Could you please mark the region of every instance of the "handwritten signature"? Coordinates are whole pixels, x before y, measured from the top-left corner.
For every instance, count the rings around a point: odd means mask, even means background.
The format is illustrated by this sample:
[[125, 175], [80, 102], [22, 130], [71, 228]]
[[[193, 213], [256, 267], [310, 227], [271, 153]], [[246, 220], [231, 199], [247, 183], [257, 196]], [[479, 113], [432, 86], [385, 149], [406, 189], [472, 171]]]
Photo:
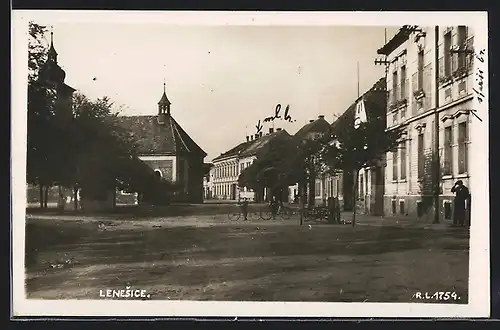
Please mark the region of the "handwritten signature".
[[[275, 110], [274, 114], [275, 115], [264, 118], [263, 121], [264, 123], [271, 122], [272, 122], [278, 119], [284, 120], [289, 122], [291, 123], [296, 121], [291, 117], [289, 113], [290, 107], [291, 106], [287, 105], [284, 112], [283, 117], [282, 117], [280, 113], [282, 108], [281, 104], [277, 104]], [[257, 132], [255, 133], [259, 134], [262, 131], [263, 127], [263, 123], [259, 120], [256, 126]]]
[[[476, 81], [478, 84], [477, 88], [473, 88], [473, 90], [480, 104], [484, 101], [485, 96], [483, 91], [484, 89], [484, 71], [480, 68], [478, 68], [476, 72]], [[484, 57], [486, 52], [485, 49], [481, 49], [475, 56], [479, 62], [484, 63]], [[471, 111], [474, 116], [482, 122], [482, 120], [477, 114], [477, 110], [475, 109]]]

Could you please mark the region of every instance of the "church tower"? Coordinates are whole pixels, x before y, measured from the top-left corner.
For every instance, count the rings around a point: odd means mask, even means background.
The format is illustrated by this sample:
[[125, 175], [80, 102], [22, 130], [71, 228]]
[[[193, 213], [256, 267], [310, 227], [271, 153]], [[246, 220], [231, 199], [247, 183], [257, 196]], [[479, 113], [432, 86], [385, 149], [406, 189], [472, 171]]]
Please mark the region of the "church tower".
[[171, 103], [168, 99], [168, 98], [166, 94], [166, 84], [164, 81], [164, 89], [163, 94], [159, 102], [158, 103], [158, 123], [162, 125], [165, 121], [166, 117], [170, 116], [170, 109]]

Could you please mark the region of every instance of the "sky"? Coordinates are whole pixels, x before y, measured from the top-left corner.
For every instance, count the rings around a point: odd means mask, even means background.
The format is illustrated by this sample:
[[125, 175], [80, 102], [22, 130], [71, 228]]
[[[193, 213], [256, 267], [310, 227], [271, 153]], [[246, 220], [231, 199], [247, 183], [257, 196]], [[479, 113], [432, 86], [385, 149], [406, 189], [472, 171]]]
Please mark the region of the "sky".
[[[375, 66], [376, 52], [384, 43], [384, 27], [339, 26], [208, 26], [149, 24], [91, 23], [80, 22], [59, 23], [52, 26], [59, 64], [66, 72], [66, 83], [91, 98], [107, 96], [123, 107], [122, 115], [155, 115], [165, 80], [172, 115], [183, 128], [207, 153], [206, 162], [245, 140], [247, 135], [255, 134], [257, 122], [273, 114], [277, 104], [290, 107], [289, 114], [294, 122], [274, 121], [274, 127], [285, 129], [292, 135], [310, 120], [322, 115], [331, 123], [335, 115], [344, 112], [358, 97], [357, 67], [359, 62], [359, 89], [361, 95], [385, 74], [383, 66]], [[387, 41], [394, 35], [399, 27], [387, 27]], [[36, 22], [50, 27], [52, 22]], [[270, 125], [265, 125], [263, 131], [267, 132]]]

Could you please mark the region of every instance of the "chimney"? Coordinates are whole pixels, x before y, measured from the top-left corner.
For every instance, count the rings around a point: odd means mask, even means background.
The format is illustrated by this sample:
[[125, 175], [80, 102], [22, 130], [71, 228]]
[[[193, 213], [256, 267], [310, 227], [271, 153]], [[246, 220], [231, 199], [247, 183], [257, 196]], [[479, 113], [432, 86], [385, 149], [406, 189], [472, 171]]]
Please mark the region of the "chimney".
[[166, 115], [165, 113], [159, 113], [157, 118], [158, 124], [163, 124], [165, 123], [165, 119]]
[[318, 118], [320, 119], [324, 119], [325, 116], [323, 115], [319, 115]]
[[276, 131], [281, 131], [282, 129], [281, 128], [277, 128]]
[[312, 119], [308, 121], [310, 122], [308, 123], [311, 123], [315, 121]]
[[254, 139], [255, 140], [257, 140], [259, 138], [259, 134], [255, 134]]
[[249, 142], [249, 136], [246, 136], [246, 141]]
[[248, 136], [250, 137], [250, 141], [253, 141], [253, 135]]
[[262, 137], [263, 136], [263, 132], [259, 132], [259, 137]]
[[273, 128], [269, 128], [269, 134], [271, 134], [275, 131], [274, 130]]

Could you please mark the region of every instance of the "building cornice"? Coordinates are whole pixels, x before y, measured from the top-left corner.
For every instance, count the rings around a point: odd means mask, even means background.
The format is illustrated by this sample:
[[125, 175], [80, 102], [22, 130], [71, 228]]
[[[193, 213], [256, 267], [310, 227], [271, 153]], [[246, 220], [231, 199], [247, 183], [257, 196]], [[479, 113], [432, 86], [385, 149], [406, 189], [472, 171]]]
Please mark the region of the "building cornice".
[[409, 37], [413, 31], [412, 30], [409, 26], [403, 26], [394, 37], [387, 42], [384, 46], [377, 50], [377, 54], [381, 55], [385, 55], [387, 56], [393, 52], [398, 47], [409, 39]]
[[[434, 113], [436, 109], [430, 109], [416, 116], [408, 118], [405, 122], [392, 126], [387, 128], [388, 131], [395, 129], [399, 127], [408, 125], [415, 121], [428, 116], [429, 115]], [[437, 111], [438, 113], [453, 107], [457, 105], [468, 101], [473, 99], [475, 97], [471, 94], [469, 94], [457, 100], [445, 105], [440, 107]], [[459, 109], [456, 114], [461, 113]], [[455, 114], [451, 116], [455, 118]]]

